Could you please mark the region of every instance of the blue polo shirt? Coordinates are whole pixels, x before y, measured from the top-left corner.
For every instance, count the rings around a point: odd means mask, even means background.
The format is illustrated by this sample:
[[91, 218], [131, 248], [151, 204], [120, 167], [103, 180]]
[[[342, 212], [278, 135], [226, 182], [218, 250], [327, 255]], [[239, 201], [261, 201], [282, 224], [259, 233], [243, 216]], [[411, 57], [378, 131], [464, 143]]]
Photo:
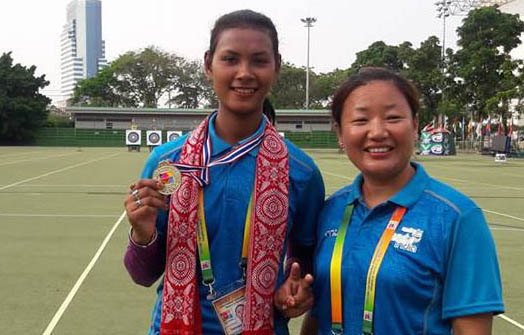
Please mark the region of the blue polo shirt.
[[451, 319], [458, 317], [487, 312], [500, 313], [504, 311], [500, 274], [494, 242], [481, 210], [473, 201], [452, 188], [428, 176], [421, 165], [411, 163], [416, 169], [415, 175], [405, 187], [387, 201], [370, 210], [363, 200], [361, 191], [362, 175], [357, 176], [353, 184], [343, 188], [328, 199], [320, 215], [317, 238], [319, 242], [317, 246], [314, 266], [315, 280], [314, 286], [315, 304], [312, 312], [319, 322], [319, 334], [331, 334], [330, 264], [337, 233], [346, 205], [354, 203], [354, 210], [343, 247], [342, 276], [343, 318], [344, 334], [361, 335], [367, 271], [375, 248], [396, 206], [405, 206], [407, 210], [389, 245], [377, 277], [374, 317], [374, 335], [403, 334], [451, 334]]
[[[248, 154], [233, 163], [210, 167], [210, 183], [204, 190], [205, 215], [215, 282], [214, 289], [225, 290], [234, 282], [242, 278], [242, 271], [238, 265], [240, 261], [246, 213], [255, 178], [257, 147]], [[318, 216], [324, 200], [324, 187], [320, 172], [312, 159], [291, 143], [286, 140], [289, 156], [289, 210], [285, 250], [290, 239], [298, 246], [314, 246], [316, 242], [316, 227]], [[182, 147], [186, 140], [187, 135], [156, 148], [151, 154], [143, 170], [142, 178], [151, 178], [153, 172], [159, 162], [167, 159], [178, 161]], [[203, 324], [202, 329], [204, 334], [222, 334], [223, 332], [210, 301], [205, 298], [208, 293], [208, 288], [202, 285], [200, 270], [198, 270], [199, 293]], [[218, 157], [232, 146], [217, 136], [214, 126], [214, 115], [209, 122], [208, 132], [212, 142], [212, 159]], [[163, 279], [157, 290], [158, 294], [152, 317], [152, 324], [148, 334], [159, 334], [160, 327]], [[160, 212], [157, 221], [158, 236], [165, 253], [167, 218], [167, 212]], [[275, 334], [288, 334], [287, 324], [279, 315], [275, 314]], [[265, 127], [265, 117], [258, 130], [244, 142], [261, 133]], [[281, 266], [277, 286], [283, 282], [283, 270]], [[282, 264], [286, 255], [282, 254]]]

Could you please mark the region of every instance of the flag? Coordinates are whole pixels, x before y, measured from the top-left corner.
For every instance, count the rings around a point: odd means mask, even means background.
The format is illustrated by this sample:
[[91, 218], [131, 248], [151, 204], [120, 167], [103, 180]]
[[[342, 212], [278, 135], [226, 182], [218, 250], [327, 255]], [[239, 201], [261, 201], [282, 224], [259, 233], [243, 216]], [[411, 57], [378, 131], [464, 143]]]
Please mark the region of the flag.
[[482, 123], [480, 120], [477, 124], [476, 131], [477, 138], [480, 138], [482, 134]]
[[464, 142], [466, 134], [465, 133], [466, 129], [465, 128], [465, 119], [463, 115], [462, 120], [461, 128], [462, 134], [462, 139]]
[[438, 117], [437, 129], [440, 130], [443, 128], [443, 119], [441, 114], [439, 114]]

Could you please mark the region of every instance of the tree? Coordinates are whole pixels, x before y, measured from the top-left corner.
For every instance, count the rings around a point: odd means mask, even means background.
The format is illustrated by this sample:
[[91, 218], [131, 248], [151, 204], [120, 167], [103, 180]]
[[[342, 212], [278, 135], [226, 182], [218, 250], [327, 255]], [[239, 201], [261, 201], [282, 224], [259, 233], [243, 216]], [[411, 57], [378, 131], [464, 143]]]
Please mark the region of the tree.
[[[499, 85], [500, 90], [492, 97], [486, 101], [486, 107], [489, 112], [493, 112], [499, 115], [503, 125], [506, 125], [508, 118], [511, 118], [510, 106], [513, 100], [521, 98], [521, 89], [523, 84], [522, 71], [523, 62], [520, 60], [514, 60], [507, 59], [502, 65], [501, 70], [502, 68], [501, 77], [502, 79]], [[503, 127], [505, 135], [507, 130], [507, 129]]]
[[[524, 29], [524, 24], [517, 15], [513, 15], [500, 12], [496, 7], [485, 7], [470, 11], [468, 15], [464, 20], [462, 26], [457, 29], [459, 39], [457, 43], [460, 48], [455, 55], [453, 61], [456, 65], [456, 74], [461, 80], [460, 88], [465, 91], [460, 97], [469, 99], [463, 103], [470, 105], [479, 120], [485, 118], [488, 114], [488, 101], [497, 96], [500, 92], [509, 90], [508, 81], [512, 82], [511, 75], [504, 69], [514, 67], [507, 64], [512, 61], [509, 53], [521, 43], [520, 36]], [[492, 101], [489, 106], [494, 106]]]
[[126, 53], [113, 62], [117, 79], [121, 83], [120, 90], [125, 100], [138, 102], [140, 106], [152, 108], [156, 108], [161, 97], [172, 89], [175, 82], [180, 74], [180, 64], [184, 59], [173, 54], [169, 54], [155, 47], [149, 47], [137, 52], [131, 51]]
[[0, 142], [5, 143], [18, 143], [27, 142], [34, 138], [36, 131], [43, 125], [47, 118], [47, 105], [52, 101], [48, 98], [38, 92], [49, 84], [44, 75], [35, 78], [36, 67], [34, 65], [28, 68], [19, 64], [13, 65], [13, 60], [10, 53], [3, 53], [0, 57]]
[[[271, 90], [270, 98], [275, 108], [284, 109], [300, 109], [305, 107], [305, 97], [306, 91], [305, 87], [306, 81], [306, 69], [303, 67], [297, 67], [290, 63], [287, 62], [282, 64], [280, 75], [277, 81], [273, 86]], [[310, 79], [311, 77], [311, 71], [310, 73]]]
[[421, 126], [430, 121], [438, 114], [437, 110], [442, 98], [443, 86], [441, 51], [438, 37], [432, 36], [422, 42], [419, 48], [415, 49], [410, 42], [404, 42], [397, 46], [388, 45], [381, 41], [374, 42], [367, 49], [357, 53], [357, 57], [350, 69], [346, 71], [346, 75], [357, 72], [363, 67], [384, 67], [400, 74], [411, 80], [421, 93], [422, 105], [422, 109], [419, 117]]
[[211, 85], [206, 79], [201, 62], [188, 60], [175, 54], [170, 54], [154, 47], [150, 47], [139, 51], [130, 51], [120, 56], [107, 67], [98, 72], [97, 76], [80, 81], [76, 87], [71, 102], [76, 105], [123, 107], [143, 107], [156, 108], [160, 99], [167, 98], [167, 103], [183, 108], [197, 108], [202, 106], [217, 107], [218, 103]]
[[411, 43], [405, 42], [398, 47], [399, 59], [406, 65], [401, 72], [405, 77], [409, 78], [418, 89], [421, 95], [422, 102], [422, 106], [419, 118], [419, 123], [422, 127], [436, 117], [438, 113], [438, 107], [442, 100], [442, 93], [444, 89], [443, 82], [441, 51], [438, 38], [434, 36], [430, 36], [429, 38], [421, 43], [419, 48], [413, 49]]
[[377, 41], [372, 44], [365, 50], [358, 52], [355, 60], [351, 67], [352, 71], [355, 72], [364, 67], [384, 67], [394, 71], [398, 72], [404, 68], [404, 63], [399, 54], [399, 47], [386, 45], [383, 41]]
[[310, 91], [310, 108], [328, 108], [332, 100], [333, 96], [335, 92], [342, 83], [348, 78], [349, 74], [349, 70], [336, 69], [330, 72], [324, 73], [316, 74], [312, 83]]
[[126, 98], [122, 91], [124, 85], [118, 78], [116, 73], [117, 71], [115, 64], [111, 64], [98, 72], [96, 76], [82, 80], [76, 85], [70, 103], [75, 105], [99, 107], [137, 107], [139, 103], [138, 99]]
[[[297, 67], [290, 63], [285, 62], [282, 66], [280, 75], [278, 80], [272, 87], [270, 98], [275, 108], [286, 109], [301, 109], [305, 108], [306, 92], [306, 67]], [[309, 107], [314, 109], [327, 108], [331, 100], [334, 93], [338, 87], [348, 76], [349, 70], [336, 69], [331, 72], [318, 74], [310, 69], [309, 82]]]
[[215, 97], [208, 92], [213, 89], [207, 80], [203, 69], [203, 65], [201, 61], [194, 61], [182, 60], [179, 64], [178, 72], [174, 84], [174, 91], [171, 95], [170, 102], [175, 104], [175, 106], [183, 108], [197, 108], [203, 105], [209, 105], [216, 108], [218, 104]]

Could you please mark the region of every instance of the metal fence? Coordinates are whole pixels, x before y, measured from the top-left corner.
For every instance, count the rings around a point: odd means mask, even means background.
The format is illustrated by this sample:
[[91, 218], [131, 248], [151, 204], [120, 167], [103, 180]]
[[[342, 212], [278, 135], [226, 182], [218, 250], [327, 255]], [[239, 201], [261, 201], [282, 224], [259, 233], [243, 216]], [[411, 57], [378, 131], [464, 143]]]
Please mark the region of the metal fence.
[[[63, 128], [43, 128], [37, 134], [34, 145], [41, 146], [61, 146], [84, 147], [125, 147], [125, 130], [91, 129]], [[286, 138], [301, 148], [338, 148], [338, 143], [336, 134], [332, 131], [315, 131], [311, 132], [284, 132]], [[482, 142], [477, 140], [459, 141], [455, 141], [456, 151], [460, 153], [477, 153], [482, 152], [484, 148], [488, 148], [491, 145], [487, 139]], [[518, 156], [524, 156], [524, 142], [520, 142], [512, 144], [512, 151]], [[142, 136], [142, 146], [146, 147], [146, 136]], [[167, 133], [162, 131], [163, 143], [167, 141], [166, 137]]]
[[[125, 147], [125, 130], [89, 129], [65, 128], [43, 128], [37, 134], [33, 144], [39, 146], [61, 146], [84, 147]], [[315, 132], [284, 132], [285, 137], [298, 146], [304, 148], [338, 148], [338, 142], [335, 134], [330, 131], [317, 131]], [[142, 146], [146, 146], [146, 137], [142, 135]], [[167, 140], [165, 130], [162, 134], [164, 144]]]

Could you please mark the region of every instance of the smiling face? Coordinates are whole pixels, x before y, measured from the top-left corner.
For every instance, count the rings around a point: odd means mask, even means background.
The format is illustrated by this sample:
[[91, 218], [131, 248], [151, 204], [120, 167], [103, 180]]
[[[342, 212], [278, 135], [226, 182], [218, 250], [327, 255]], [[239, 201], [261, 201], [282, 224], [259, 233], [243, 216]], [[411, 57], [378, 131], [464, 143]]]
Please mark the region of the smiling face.
[[275, 57], [272, 43], [268, 34], [262, 30], [247, 28], [230, 28], [221, 32], [213, 54], [206, 53], [206, 75], [212, 82], [220, 104], [219, 109], [223, 112], [245, 115], [255, 113], [262, 113], [263, 100], [267, 95], [272, 85], [277, 78], [280, 67]]
[[413, 118], [410, 106], [401, 91], [390, 81], [376, 80], [363, 85], [352, 91], [345, 101], [343, 106], [340, 124], [336, 125], [340, 143], [345, 149], [346, 153], [351, 161], [363, 174], [365, 178], [372, 178], [376, 180], [391, 180], [403, 175], [410, 169], [410, 158], [413, 152], [414, 141], [417, 137], [417, 120]]

